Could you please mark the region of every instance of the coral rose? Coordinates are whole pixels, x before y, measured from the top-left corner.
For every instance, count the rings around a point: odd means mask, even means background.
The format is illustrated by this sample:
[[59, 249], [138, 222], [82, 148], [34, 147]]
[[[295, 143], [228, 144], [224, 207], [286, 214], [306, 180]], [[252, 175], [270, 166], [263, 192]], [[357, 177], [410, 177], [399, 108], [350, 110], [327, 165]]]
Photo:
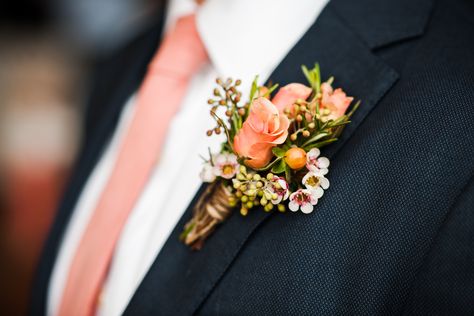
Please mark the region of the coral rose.
[[321, 108], [329, 109], [330, 113], [327, 119], [336, 119], [344, 115], [346, 111], [353, 99], [353, 97], [347, 97], [346, 93], [340, 88], [333, 90], [332, 86], [326, 82], [321, 85], [321, 91], [322, 95], [321, 100]]
[[250, 107], [250, 113], [242, 127], [234, 138], [234, 150], [239, 156], [245, 158], [245, 164], [253, 169], [261, 168], [267, 165], [273, 156], [272, 152], [272, 148], [279, 144], [284, 143], [288, 135], [289, 120], [285, 115], [280, 113], [277, 108], [270, 100], [260, 97], [253, 101]]
[[302, 84], [298, 83], [292, 83], [285, 86], [280, 89], [272, 100], [272, 102], [278, 109], [281, 112], [286, 108], [292, 105], [299, 99], [305, 100], [311, 95], [312, 89]]

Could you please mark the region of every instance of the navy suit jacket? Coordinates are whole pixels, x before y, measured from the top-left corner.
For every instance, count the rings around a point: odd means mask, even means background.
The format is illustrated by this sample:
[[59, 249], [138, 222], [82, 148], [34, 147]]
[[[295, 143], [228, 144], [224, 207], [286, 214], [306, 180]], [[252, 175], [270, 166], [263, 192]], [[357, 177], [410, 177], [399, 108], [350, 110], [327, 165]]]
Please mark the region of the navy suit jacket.
[[[299, 213], [277, 214], [257, 210], [242, 218], [237, 212], [212, 235], [200, 252], [192, 251], [178, 240], [178, 235], [191, 215], [192, 203], [165, 244], [125, 311], [125, 315], [363, 315], [474, 315], [474, 18], [473, 3], [468, 0], [332, 0], [307, 32], [271, 75], [270, 80], [283, 85], [292, 82], [305, 82], [299, 66], [320, 63], [323, 74], [336, 76], [336, 86], [344, 87], [348, 94], [363, 102], [339, 141], [325, 148], [322, 153], [331, 159], [331, 187], [310, 216]], [[112, 57], [100, 68], [89, 104], [84, 144], [75, 170], [45, 247], [34, 286], [30, 309], [32, 315], [43, 315], [51, 271], [71, 212], [85, 183], [113, 132], [125, 101], [139, 85], [160, 38], [162, 20], [158, 24]]]

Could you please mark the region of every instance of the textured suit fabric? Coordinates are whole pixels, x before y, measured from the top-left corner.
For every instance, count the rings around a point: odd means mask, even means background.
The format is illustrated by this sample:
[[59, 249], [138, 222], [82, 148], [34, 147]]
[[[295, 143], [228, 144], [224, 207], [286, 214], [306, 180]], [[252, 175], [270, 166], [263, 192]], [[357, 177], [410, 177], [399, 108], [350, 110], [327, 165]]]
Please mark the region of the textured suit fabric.
[[438, 0], [423, 37], [379, 49], [376, 53], [400, 72], [400, 79], [370, 114], [331, 162], [331, 189], [317, 207], [317, 216], [293, 215], [275, 216], [255, 233], [201, 307], [201, 314], [228, 314], [291, 315], [378, 315], [396, 314], [419, 315], [473, 315], [474, 309], [474, 134], [472, 127], [474, 116], [474, 26], [461, 5]]
[[[324, 149], [322, 154], [331, 158], [330, 188], [310, 216], [298, 213], [269, 215], [257, 210], [245, 218], [235, 214], [211, 237], [201, 252], [192, 252], [177, 241], [180, 230], [190, 215], [189, 209], [159, 255], [126, 310], [125, 315], [171, 315], [175, 314], [230, 315], [473, 315], [474, 311], [474, 136], [472, 130], [474, 98], [474, 7], [469, 1], [380, 1], [364, 0], [359, 1], [333, 0], [306, 34], [271, 77], [276, 83], [304, 82], [297, 65], [320, 62], [324, 76], [335, 75], [337, 85], [341, 85], [349, 94], [362, 99], [362, 105], [339, 142]], [[38, 292], [48, 275], [48, 262], [44, 258], [33, 295], [32, 314], [40, 314], [41, 296]], [[45, 254], [54, 254], [54, 246], [46, 245]], [[55, 237], [60, 238], [60, 228], [56, 228]], [[58, 220], [56, 227], [65, 224]]]

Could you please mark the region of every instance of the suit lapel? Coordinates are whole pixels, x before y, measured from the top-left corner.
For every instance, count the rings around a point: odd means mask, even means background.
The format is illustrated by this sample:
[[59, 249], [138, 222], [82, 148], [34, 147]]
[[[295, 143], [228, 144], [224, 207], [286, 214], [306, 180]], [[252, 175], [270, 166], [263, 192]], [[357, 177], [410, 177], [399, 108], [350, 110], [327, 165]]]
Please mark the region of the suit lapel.
[[[345, 130], [339, 141], [322, 150], [323, 155], [332, 158], [353, 134], [366, 117], [397, 80], [398, 74], [373, 54], [371, 48], [400, 40], [404, 38], [419, 35], [418, 30], [402, 34], [394, 31], [391, 35], [384, 38], [378, 37], [376, 44], [372, 45], [352, 29], [341, 19], [347, 2], [334, 0], [323, 11], [315, 23], [281, 63], [268, 80], [283, 85], [292, 82], [306, 82], [300, 70], [302, 64], [311, 66], [316, 62], [320, 62], [323, 77], [336, 76], [335, 87], [342, 87], [350, 95], [362, 101], [362, 105], [353, 117], [352, 122]], [[134, 295], [125, 312], [126, 315], [155, 315], [164, 314], [189, 315], [195, 313], [239, 253], [250, 236], [265, 220], [271, 220], [273, 215], [260, 210], [255, 210], [246, 217], [234, 214], [209, 238], [202, 250], [196, 252], [189, 249], [177, 239], [184, 225], [191, 216], [193, 207], [204, 185], [177, 225]], [[332, 198], [328, 195], [326, 199]]]
[[[147, 33], [122, 54], [114, 57], [109, 66], [100, 77], [96, 78], [95, 87], [101, 90], [93, 92], [89, 107], [104, 108], [101, 116], [96, 119], [100, 122], [94, 128], [94, 133], [88, 136], [88, 143], [84, 143], [74, 172], [56, 216], [41, 256], [35, 281], [33, 285], [33, 293], [30, 306], [30, 314], [42, 315], [46, 310], [48, 287], [52, 271], [59, 249], [60, 243], [74, 208], [86, 182], [99, 159], [116, 127], [121, 111], [127, 100], [138, 87], [145, 73], [148, 62], [156, 50], [161, 34], [163, 16], [160, 12], [156, 25], [151, 32]], [[99, 112], [92, 109], [93, 114]]]

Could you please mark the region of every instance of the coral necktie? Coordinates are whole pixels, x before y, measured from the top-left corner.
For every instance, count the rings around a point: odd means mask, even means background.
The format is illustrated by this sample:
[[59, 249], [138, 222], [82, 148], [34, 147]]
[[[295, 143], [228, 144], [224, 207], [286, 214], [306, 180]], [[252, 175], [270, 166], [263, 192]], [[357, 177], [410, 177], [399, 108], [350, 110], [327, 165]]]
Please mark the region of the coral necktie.
[[115, 166], [88, 225], [73, 259], [59, 309], [59, 316], [78, 316], [93, 315], [96, 311], [99, 294], [102, 288], [119, 235], [129, 215], [140, 195], [159, 157], [170, 121], [177, 110], [185, 93], [190, 79], [207, 60], [207, 55], [196, 29], [194, 14], [180, 18], [173, 29], [165, 36], [158, 51], [151, 61], [147, 74], [138, 92], [136, 110], [127, 134], [121, 146]]

